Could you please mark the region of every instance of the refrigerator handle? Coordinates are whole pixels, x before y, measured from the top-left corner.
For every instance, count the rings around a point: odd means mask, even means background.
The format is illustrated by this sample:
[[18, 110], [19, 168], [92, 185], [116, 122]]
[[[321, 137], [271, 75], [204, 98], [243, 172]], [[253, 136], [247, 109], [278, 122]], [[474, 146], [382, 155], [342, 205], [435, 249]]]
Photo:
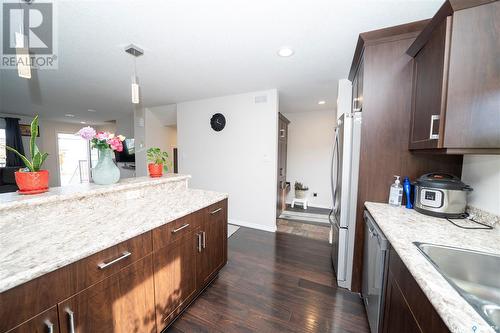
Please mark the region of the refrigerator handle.
[[[338, 135], [339, 135], [338, 131], [338, 127], [336, 128], [335, 129], [335, 134], [334, 145], [331, 164], [331, 178], [332, 198], [333, 202], [332, 209], [334, 213], [336, 213], [338, 208], [336, 205], [337, 186], [338, 168]], [[334, 177], [335, 174], [335, 179]]]

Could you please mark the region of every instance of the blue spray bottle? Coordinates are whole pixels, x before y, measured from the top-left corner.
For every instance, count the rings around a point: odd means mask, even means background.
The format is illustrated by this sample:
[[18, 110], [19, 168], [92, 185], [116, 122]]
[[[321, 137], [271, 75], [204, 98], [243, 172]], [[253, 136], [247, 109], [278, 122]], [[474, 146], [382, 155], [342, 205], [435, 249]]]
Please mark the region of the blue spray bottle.
[[406, 198], [406, 208], [410, 209], [414, 208], [413, 207], [411, 200], [411, 183], [408, 177], [405, 177], [404, 180], [403, 186]]

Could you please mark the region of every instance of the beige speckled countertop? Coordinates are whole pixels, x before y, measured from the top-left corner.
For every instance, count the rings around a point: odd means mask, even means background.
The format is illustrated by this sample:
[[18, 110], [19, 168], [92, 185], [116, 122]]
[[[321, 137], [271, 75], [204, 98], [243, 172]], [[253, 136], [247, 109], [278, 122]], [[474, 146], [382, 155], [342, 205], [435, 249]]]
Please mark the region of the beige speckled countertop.
[[[454, 226], [444, 219], [436, 218], [421, 214], [413, 210], [402, 207], [392, 207], [387, 204], [366, 202], [365, 206], [402, 260], [421, 288], [451, 331], [457, 333], [485, 333], [494, 331], [472, 307], [444, 278], [434, 267], [419, 251], [413, 242], [422, 242], [468, 249], [496, 254], [500, 254], [500, 230], [498, 226], [493, 230], [465, 230]], [[476, 330], [472, 331], [475, 325]]]
[[107, 186], [86, 185], [63, 188], [52, 188], [49, 193], [28, 197], [12, 194], [0, 194], [0, 293], [47, 273], [74, 262], [217, 202], [227, 198], [227, 194], [209, 191], [189, 189], [187, 183], [189, 176], [175, 175], [154, 179], [146, 177], [124, 180], [116, 184]]

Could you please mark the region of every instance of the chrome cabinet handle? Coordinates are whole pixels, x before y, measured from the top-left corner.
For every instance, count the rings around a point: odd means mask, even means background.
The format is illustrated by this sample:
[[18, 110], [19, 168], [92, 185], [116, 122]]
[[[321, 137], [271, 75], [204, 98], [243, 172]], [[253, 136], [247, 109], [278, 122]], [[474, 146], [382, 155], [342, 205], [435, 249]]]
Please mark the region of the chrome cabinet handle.
[[127, 251], [123, 251], [125, 252], [122, 252], [122, 255], [108, 262], [103, 262], [98, 264], [98, 268], [102, 270], [130, 256], [131, 254], [131, 253]]
[[50, 333], [54, 333], [54, 324], [48, 319], [47, 318], [44, 322], [47, 328], [47, 332]]
[[69, 332], [70, 333], [75, 333], [74, 313], [74, 312], [70, 310], [72, 309], [66, 308], [65, 311], [66, 312], [68, 316]]
[[435, 121], [440, 119], [440, 115], [432, 115], [431, 118], [430, 132], [429, 139], [431, 140], [435, 140], [439, 139], [439, 132], [438, 134], [434, 134], [434, 125]]
[[199, 232], [197, 235], [197, 243], [198, 241], [197, 248], [199, 253], [201, 253], [202, 249], [202, 242], [201, 235]]
[[223, 209], [221, 208], [219, 208], [209, 213], [211, 214], [212, 215], [213, 215], [217, 213]]
[[204, 250], [206, 247], [206, 232], [203, 231], [202, 234], [202, 246]]
[[280, 137], [284, 138], [285, 136], [285, 130], [284, 129], [280, 129]]
[[174, 234], [188, 227], [189, 227], [190, 224], [185, 224], [180, 227], [176, 229], [174, 229], [170, 232], [173, 234]]

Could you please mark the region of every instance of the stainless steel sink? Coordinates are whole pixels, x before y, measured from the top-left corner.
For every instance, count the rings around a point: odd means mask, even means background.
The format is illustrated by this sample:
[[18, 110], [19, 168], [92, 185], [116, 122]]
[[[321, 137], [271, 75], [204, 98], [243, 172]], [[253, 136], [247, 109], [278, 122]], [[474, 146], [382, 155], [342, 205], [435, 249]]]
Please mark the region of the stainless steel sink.
[[457, 248], [432, 244], [415, 242], [415, 244], [420, 251], [461, 295], [492, 327], [496, 332], [500, 332], [500, 256], [492, 254]]

